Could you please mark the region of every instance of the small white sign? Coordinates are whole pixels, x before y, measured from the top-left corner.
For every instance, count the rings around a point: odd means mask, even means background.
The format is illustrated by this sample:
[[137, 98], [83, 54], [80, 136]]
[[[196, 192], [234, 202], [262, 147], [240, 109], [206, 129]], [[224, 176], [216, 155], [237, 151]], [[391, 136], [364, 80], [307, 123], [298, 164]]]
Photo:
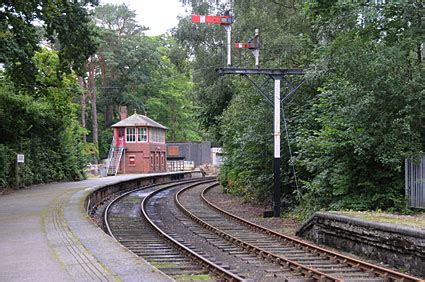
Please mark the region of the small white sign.
[[25, 158], [24, 154], [17, 154], [17, 163], [24, 163], [25, 162]]

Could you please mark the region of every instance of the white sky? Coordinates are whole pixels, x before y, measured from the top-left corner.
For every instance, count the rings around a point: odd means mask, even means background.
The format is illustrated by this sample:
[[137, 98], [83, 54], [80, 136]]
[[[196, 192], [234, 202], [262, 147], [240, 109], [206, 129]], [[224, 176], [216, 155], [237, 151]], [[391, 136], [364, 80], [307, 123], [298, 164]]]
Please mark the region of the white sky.
[[99, 4], [104, 4], [108, 3], [117, 5], [125, 3], [130, 9], [135, 11], [137, 15], [136, 18], [141, 25], [151, 28], [145, 33], [148, 35], [159, 35], [176, 26], [178, 22], [177, 16], [185, 14], [185, 10], [182, 5], [178, 0], [101, 0]]

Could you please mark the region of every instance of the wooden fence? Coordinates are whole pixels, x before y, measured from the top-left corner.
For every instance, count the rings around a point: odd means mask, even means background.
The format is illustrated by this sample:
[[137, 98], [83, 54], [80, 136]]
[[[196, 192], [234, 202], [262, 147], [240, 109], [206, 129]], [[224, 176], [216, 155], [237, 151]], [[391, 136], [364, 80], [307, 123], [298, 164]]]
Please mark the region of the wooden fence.
[[189, 171], [194, 169], [194, 162], [192, 161], [167, 161], [167, 171], [171, 172], [180, 171]]

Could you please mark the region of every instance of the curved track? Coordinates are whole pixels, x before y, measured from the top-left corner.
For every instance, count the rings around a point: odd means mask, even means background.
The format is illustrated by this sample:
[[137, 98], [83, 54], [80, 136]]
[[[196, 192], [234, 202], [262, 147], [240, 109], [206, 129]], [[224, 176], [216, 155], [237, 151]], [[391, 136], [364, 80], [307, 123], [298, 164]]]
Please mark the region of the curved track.
[[[216, 206], [205, 198], [205, 192], [219, 184], [213, 184], [202, 190], [198, 189], [184, 189], [176, 196], [176, 200], [189, 216], [206, 228], [220, 234], [229, 241], [268, 260], [276, 262], [315, 280], [352, 281], [423, 281], [414, 277], [339, 254], [310, 244], [289, 236], [283, 235], [247, 221], [239, 217], [232, 215]], [[202, 203], [198, 198], [202, 197]]]
[[241, 281], [243, 279], [235, 276], [206, 258], [199, 255], [188, 247], [174, 240], [168, 235], [161, 232], [150, 218], [144, 217], [145, 209], [139, 207], [146, 207], [145, 200], [158, 191], [164, 191], [168, 189], [176, 188], [189, 187], [200, 183], [211, 182], [211, 180], [199, 179], [195, 180], [182, 181], [149, 186], [131, 191], [119, 196], [109, 203], [108, 207], [105, 209], [104, 220], [106, 227], [108, 233], [124, 246], [137, 255], [142, 257], [163, 272], [177, 280], [211, 280], [212, 275], [225, 280]]
[[203, 179], [190, 182], [181, 182], [149, 186], [122, 195], [109, 204], [105, 213], [105, 222], [109, 233], [131, 251], [144, 258], [165, 273], [178, 280], [210, 280], [214, 279], [236, 281], [381, 281], [421, 281], [413, 277], [347, 257], [264, 228], [227, 213], [208, 201], [205, 196], [206, 191], [219, 184]]

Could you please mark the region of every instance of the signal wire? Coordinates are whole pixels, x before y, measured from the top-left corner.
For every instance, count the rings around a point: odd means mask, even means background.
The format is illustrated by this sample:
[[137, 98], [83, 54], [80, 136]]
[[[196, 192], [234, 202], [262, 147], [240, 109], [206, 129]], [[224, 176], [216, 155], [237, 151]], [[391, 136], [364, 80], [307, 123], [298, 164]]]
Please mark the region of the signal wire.
[[290, 158], [290, 164], [292, 168], [296, 187], [298, 193], [298, 197], [301, 197], [301, 192], [299, 188], [298, 181], [297, 173], [296, 172], [295, 165], [293, 161], [293, 156], [291, 147], [290, 142], [288, 130], [287, 125], [286, 117], [284, 107], [282, 107], [282, 111], [284, 123], [284, 127], [286, 135], [288, 146]]

